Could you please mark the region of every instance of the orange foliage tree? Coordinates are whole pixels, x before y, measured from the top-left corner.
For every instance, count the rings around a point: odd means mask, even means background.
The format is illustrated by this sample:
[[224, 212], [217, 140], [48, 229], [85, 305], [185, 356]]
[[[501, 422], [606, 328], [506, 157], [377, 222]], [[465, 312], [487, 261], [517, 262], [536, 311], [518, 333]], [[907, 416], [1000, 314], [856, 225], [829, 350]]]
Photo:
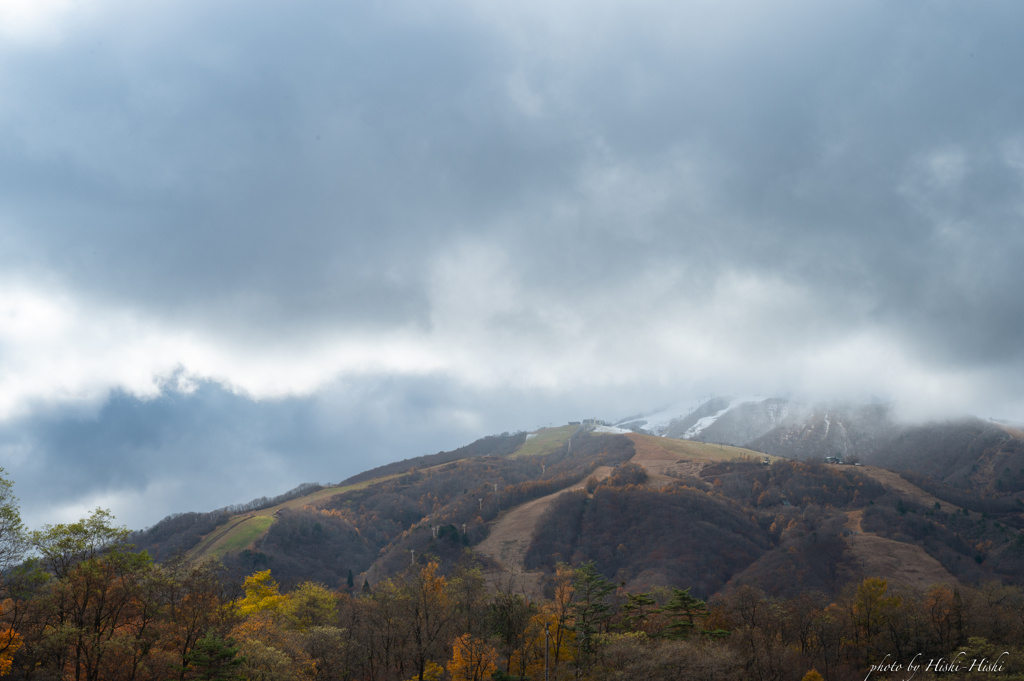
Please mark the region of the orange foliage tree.
[[453, 643], [453, 656], [446, 668], [454, 681], [483, 681], [489, 678], [497, 669], [498, 653], [494, 647], [481, 640], [467, 633], [457, 638]]
[[[23, 643], [21, 636], [9, 628], [0, 632], [0, 676], [8, 674], [11, 668], [14, 654], [20, 649]], [[3, 610], [0, 606], [0, 617], [3, 617]]]

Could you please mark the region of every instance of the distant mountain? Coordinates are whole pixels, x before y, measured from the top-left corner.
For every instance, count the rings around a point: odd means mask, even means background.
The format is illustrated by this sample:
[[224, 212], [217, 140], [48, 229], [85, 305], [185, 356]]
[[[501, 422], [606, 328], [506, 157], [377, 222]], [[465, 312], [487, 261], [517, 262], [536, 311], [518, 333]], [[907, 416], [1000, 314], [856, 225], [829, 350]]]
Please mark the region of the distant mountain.
[[849, 462], [861, 461], [924, 476], [919, 482], [926, 485], [941, 485], [949, 489], [968, 489], [996, 494], [1024, 490], [1024, 432], [1010, 424], [967, 417], [951, 421], [913, 424], [896, 421], [889, 405], [844, 403], [808, 404], [780, 398], [717, 397], [684, 412], [676, 406], [649, 416], [638, 416], [618, 422], [617, 426], [657, 436], [732, 445], [796, 460], [823, 460], [827, 457], [837, 457]]
[[752, 441], [787, 421], [793, 408], [788, 400], [776, 398], [762, 400], [757, 398], [721, 398], [706, 405], [688, 417], [675, 422], [666, 430], [665, 436], [686, 439], [701, 439], [705, 441], [742, 446]]
[[[135, 543], [161, 561], [183, 551], [197, 559], [215, 558], [245, 574], [269, 568], [285, 587], [309, 580], [343, 588], [349, 574], [374, 584], [430, 557], [449, 573], [459, 561], [476, 561], [493, 583], [515, 581], [525, 592], [539, 597], [559, 563], [593, 563], [608, 577], [633, 589], [688, 587], [701, 598], [746, 584], [786, 598], [809, 588], [833, 595], [851, 581], [877, 575], [916, 589], [938, 581], [973, 583], [994, 579], [1024, 584], [1024, 433], [1008, 425], [972, 418], [924, 424], [899, 423], [887, 405], [805, 404], [781, 398], [717, 397], [688, 410], [675, 407], [621, 421], [612, 427], [595, 418], [534, 432], [491, 435], [452, 451], [405, 459], [352, 477], [336, 486], [304, 485], [287, 494], [205, 514], [178, 514], [134, 535]], [[823, 459], [835, 456], [865, 465], [831, 465]]]
[[906, 427], [894, 421], [889, 407], [885, 405], [801, 405], [787, 404], [786, 416], [779, 425], [744, 443], [751, 448], [791, 458], [804, 460], [834, 456], [849, 460], [869, 457], [898, 435]]
[[[685, 409], [679, 404], [652, 414], [632, 417], [619, 421], [615, 426], [647, 434], [682, 439], [707, 439], [707, 430], [728, 414], [738, 408], [761, 403], [761, 398], [714, 397], [694, 408]], [[742, 440], [751, 439], [755, 436], [740, 438]], [[743, 426], [749, 429], [752, 424]], [[713, 437], [711, 441], [720, 442]]]
[[675, 413], [669, 410], [650, 417], [637, 417], [616, 425], [658, 436], [734, 445], [800, 460], [837, 456], [852, 458], [870, 455], [901, 432], [901, 427], [892, 419], [889, 406], [883, 405], [832, 404], [808, 404], [781, 398], [741, 397], [715, 397], [685, 414]]

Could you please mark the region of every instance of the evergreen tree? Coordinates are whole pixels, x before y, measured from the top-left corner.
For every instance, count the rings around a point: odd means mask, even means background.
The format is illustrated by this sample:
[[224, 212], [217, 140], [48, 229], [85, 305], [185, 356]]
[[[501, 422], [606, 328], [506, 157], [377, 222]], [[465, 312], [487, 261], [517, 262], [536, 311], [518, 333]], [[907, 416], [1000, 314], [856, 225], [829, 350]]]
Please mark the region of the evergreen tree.
[[663, 634], [666, 638], [677, 639], [684, 639], [694, 632], [702, 632], [700, 625], [707, 616], [708, 612], [705, 602], [690, 595], [690, 587], [684, 590], [673, 588], [672, 596], [667, 604], [657, 611], [668, 615], [671, 621]]
[[579, 664], [584, 668], [594, 652], [594, 637], [611, 616], [611, 608], [604, 600], [615, 588], [604, 576], [599, 573], [593, 561], [589, 561], [576, 570], [573, 581], [575, 600], [572, 607], [574, 616], [574, 622], [570, 629], [576, 633], [579, 650]]
[[364, 579], [364, 583], [362, 586], [362, 592], [367, 595], [371, 594], [372, 592], [368, 579]]
[[621, 608], [624, 613], [624, 623], [621, 627], [627, 631], [635, 631], [639, 630], [644, 618], [655, 610], [650, 607], [656, 605], [656, 601], [647, 593], [635, 594], [627, 593], [627, 601]]
[[245, 681], [245, 677], [237, 672], [246, 659], [237, 656], [239, 649], [231, 639], [224, 640], [212, 631], [197, 642], [191, 653], [185, 656], [185, 668], [199, 674], [195, 678], [204, 681]]
[[354, 577], [351, 567], [348, 571], [347, 580], [346, 579], [347, 588], [351, 591], [354, 587]]

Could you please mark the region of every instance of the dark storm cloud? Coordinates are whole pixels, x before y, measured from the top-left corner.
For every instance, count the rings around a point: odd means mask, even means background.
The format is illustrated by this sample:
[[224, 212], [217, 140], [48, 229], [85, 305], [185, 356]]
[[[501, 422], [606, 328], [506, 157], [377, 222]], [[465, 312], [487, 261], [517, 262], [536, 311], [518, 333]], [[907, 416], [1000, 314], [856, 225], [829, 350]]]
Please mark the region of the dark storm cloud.
[[[727, 266], [780, 274], [799, 285], [830, 290], [839, 302], [864, 296], [873, 319], [903, 331], [953, 363], [1018, 359], [1022, 303], [1011, 293], [1019, 282], [1021, 168], [1007, 162], [1007, 145], [1020, 144], [1022, 88], [1006, 69], [1024, 56], [1016, 35], [1021, 9], [1006, 4], [964, 7], [947, 3], [784, 5], [774, 14], [738, 3], [709, 20], [708, 34], [681, 24], [677, 34], [656, 30], [659, 20], [701, 19], [698, 12], [647, 5], [596, 25], [594, 36], [534, 34], [526, 48], [497, 20], [458, 6], [312, 2], [291, 6], [224, 3], [111, 8], [54, 44], [6, 49], [2, 203], [12, 243], [6, 267], [54, 269], [71, 285], [97, 296], [214, 325], [276, 335], [323, 326], [428, 324], [428, 259], [466, 233], [486, 236], [521, 259], [519, 268], [554, 295], [575, 296], [577, 287], [613, 286], [639, 269], [673, 263], [707, 278]], [[662, 198], [653, 210], [630, 209], [637, 196], [602, 202], [580, 194], [580, 177], [590, 170], [629, 169], [673, 192], [671, 169], [680, 153], [693, 163], [707, 194], [703, 205], [684, 192]], [[533, 114], [517, 106], [508, 84], [520, 75], [539, 103]], [[945, 152], [962, 166], [941, 179], [930, 159]], [[572, 205], [576, 218], [560, 221], [550, 214], [557, 205]]]
[[500, 84], [489, 81], [509, 58], [451, 12], [405, 18], [368, 4], [309, 3], [296, 7], [193, 6], [168, 27], [137, 9], [70, 36], [66, 43], [10, 54], [4, 89], [17, 94], [6, 112], [3, 204], [25, 248], [10, 258], [43, 254], [43, 264], [100, 295], [185, 315], [212, 308], [218, 317], [230, 311], [253, 326], [340, 316], [350, 323], [397, 323], [423, 314], [421, 256], [461, 229], [471, 228], [531, 183], [544, 185], [547, 166], [564, 151], [523, 146], [493, 101]]

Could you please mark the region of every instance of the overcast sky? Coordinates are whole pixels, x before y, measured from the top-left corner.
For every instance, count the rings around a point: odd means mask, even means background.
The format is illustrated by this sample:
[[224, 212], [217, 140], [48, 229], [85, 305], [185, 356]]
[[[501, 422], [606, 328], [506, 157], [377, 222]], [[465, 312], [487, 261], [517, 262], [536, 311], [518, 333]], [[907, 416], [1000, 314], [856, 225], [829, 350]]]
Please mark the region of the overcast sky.
[[868, 1], [504, 1], [0, 0], [0, 456], [31, 525], [72, 520], [101, 504], [134, 528], [173, 512], [214, 508], [284, 491], [303, 481], [333, 482], [384, 462], [457, 447], [483, 435], [594, 416], [610, 420], [711, 394], [798, 395], [813, 398], [891, 400], [915, 418], [965, 413], [1024, 421], [1024, 5], [1018, 2]]

